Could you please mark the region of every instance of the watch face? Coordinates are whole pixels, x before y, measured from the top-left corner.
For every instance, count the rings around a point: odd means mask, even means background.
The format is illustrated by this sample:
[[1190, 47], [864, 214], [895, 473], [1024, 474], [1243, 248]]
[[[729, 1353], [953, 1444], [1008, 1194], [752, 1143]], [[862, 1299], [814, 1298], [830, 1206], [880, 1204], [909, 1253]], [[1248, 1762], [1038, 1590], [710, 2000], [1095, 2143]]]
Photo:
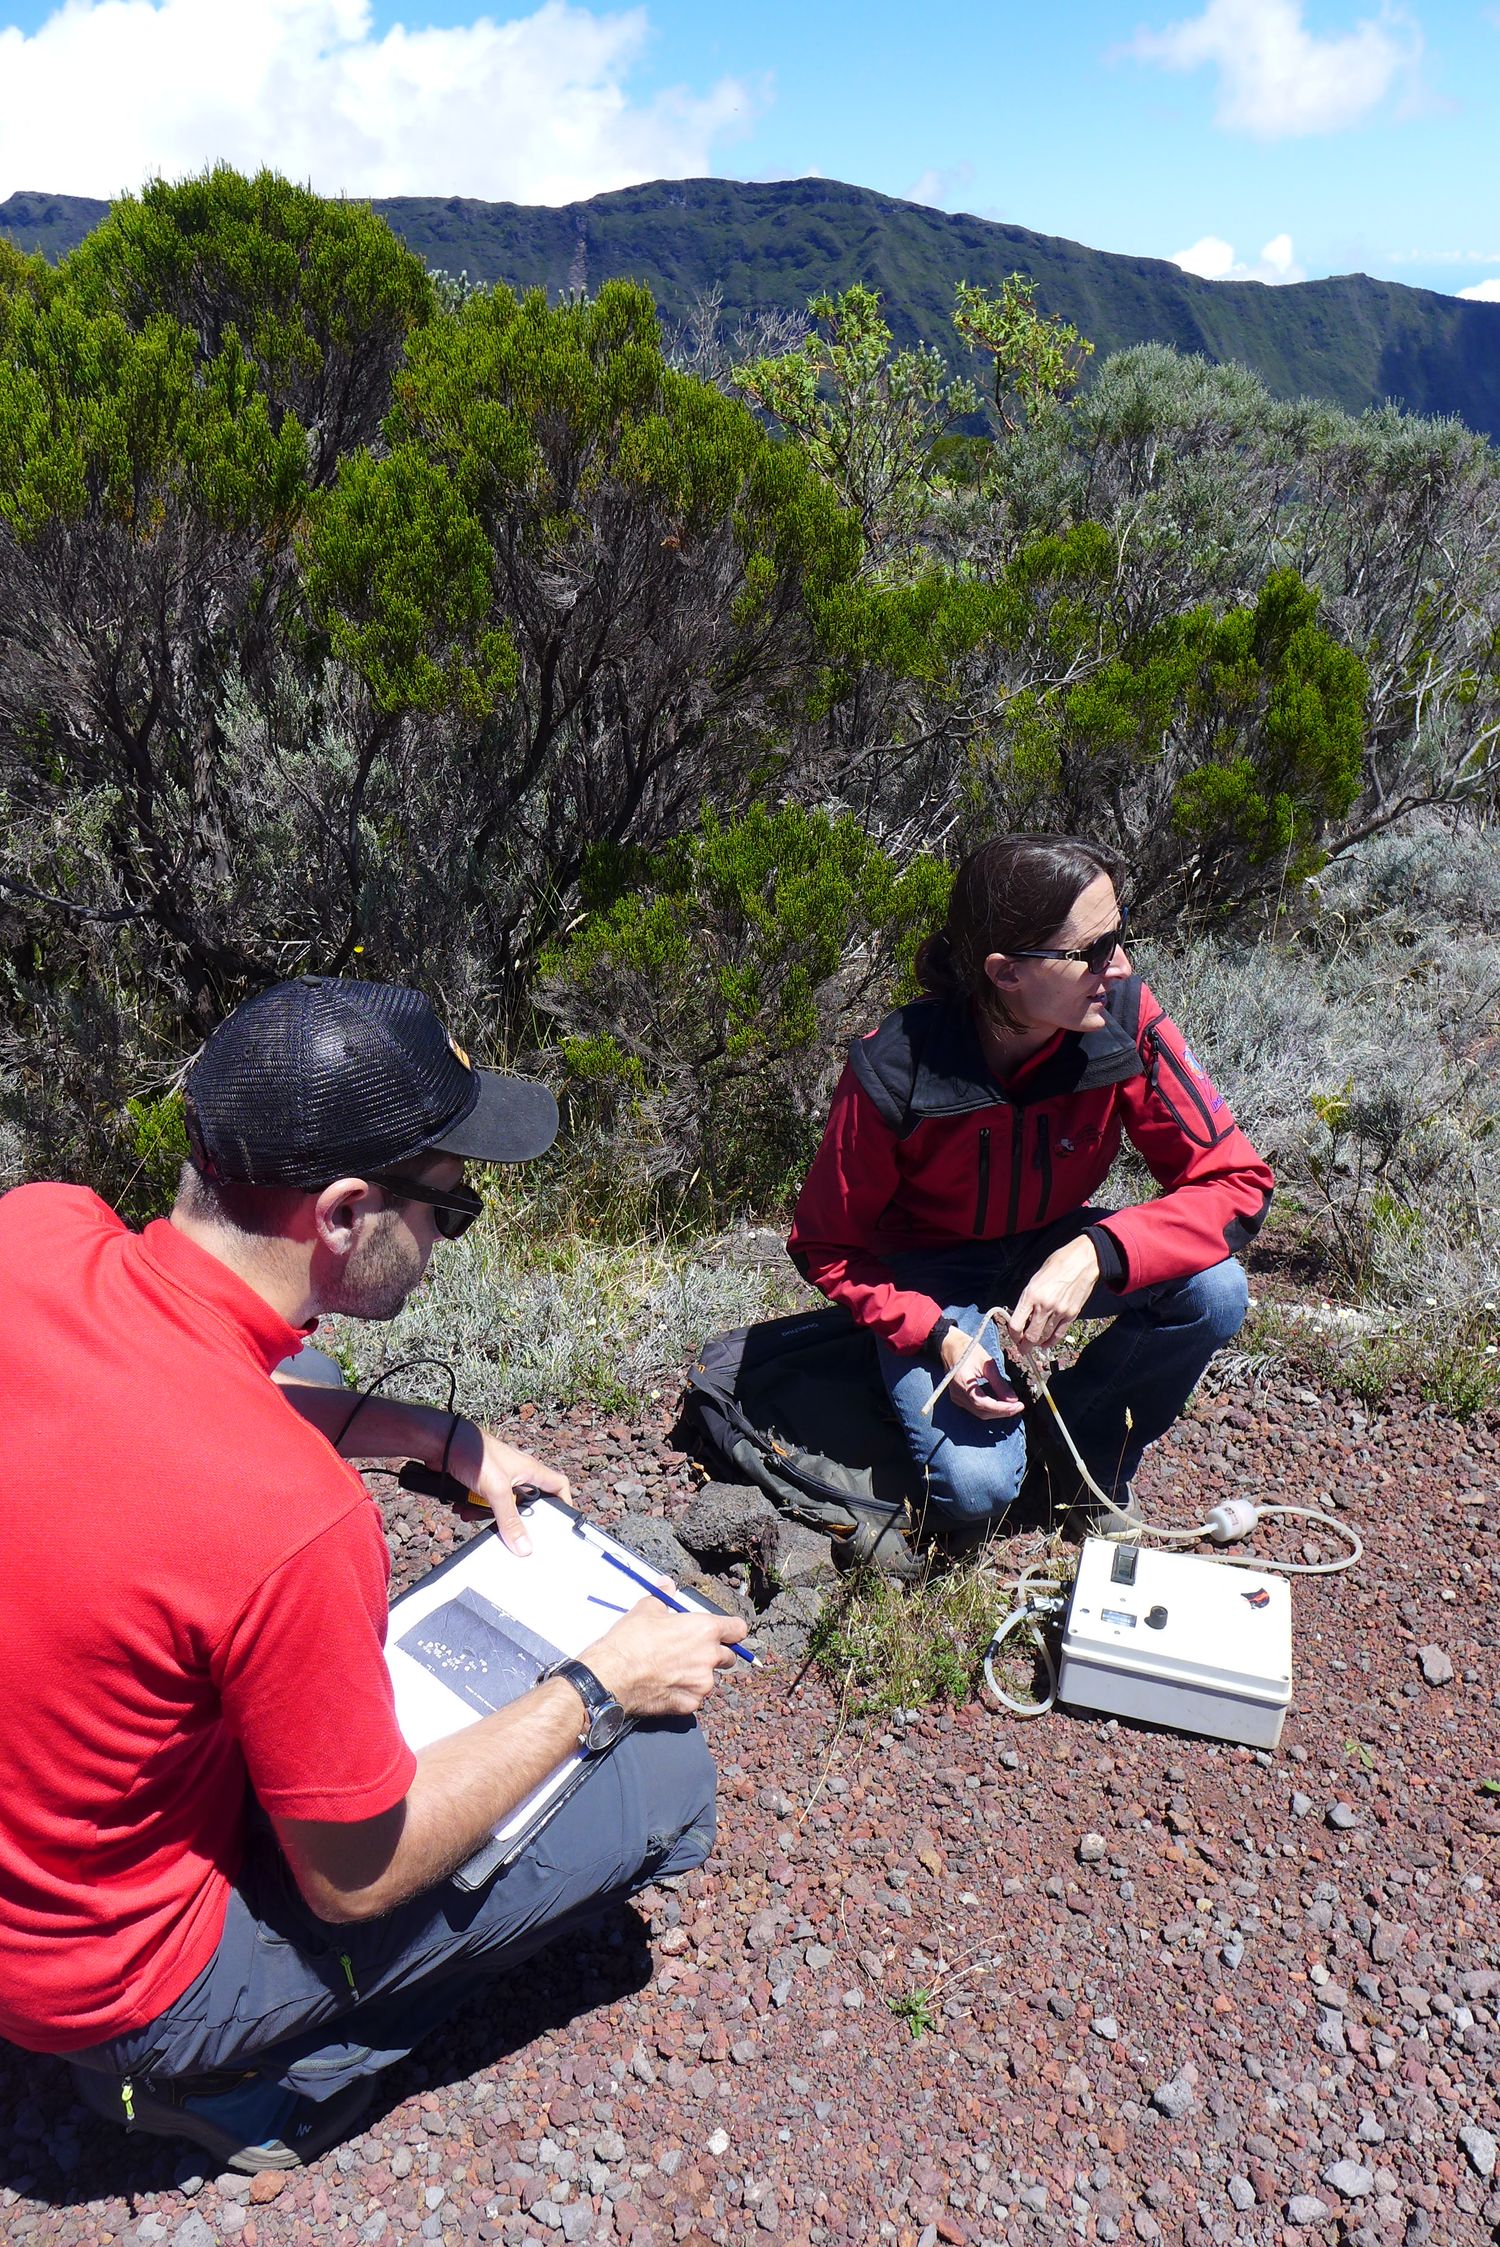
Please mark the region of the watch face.
[[619, 1736], [628, 1721], [625, 1713], [619, 1704], [611, 1699], [610, 1704], [593, 1716], [589, 1729], [587, 1744], [589, 1753], [598, 1753], [609, 1747]]

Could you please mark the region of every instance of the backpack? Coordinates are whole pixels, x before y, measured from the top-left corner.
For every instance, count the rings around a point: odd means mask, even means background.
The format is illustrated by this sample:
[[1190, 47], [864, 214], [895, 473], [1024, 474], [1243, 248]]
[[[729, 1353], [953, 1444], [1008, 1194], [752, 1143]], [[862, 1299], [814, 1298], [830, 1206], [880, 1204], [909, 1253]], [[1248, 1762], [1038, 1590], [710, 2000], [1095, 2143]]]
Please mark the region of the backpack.
[[918, 1476], [884, 1389], [873, 1340], [842, 1308], [831, 1306], [764, 1321], [716, 1337], [702, 1345], [689, 1375], [686, 1409], [713, 1453], [740, 1478], [755, 1484], [784, 1512], [835, 1537], [841, 1561], [899, 1568], [905, 1564]]

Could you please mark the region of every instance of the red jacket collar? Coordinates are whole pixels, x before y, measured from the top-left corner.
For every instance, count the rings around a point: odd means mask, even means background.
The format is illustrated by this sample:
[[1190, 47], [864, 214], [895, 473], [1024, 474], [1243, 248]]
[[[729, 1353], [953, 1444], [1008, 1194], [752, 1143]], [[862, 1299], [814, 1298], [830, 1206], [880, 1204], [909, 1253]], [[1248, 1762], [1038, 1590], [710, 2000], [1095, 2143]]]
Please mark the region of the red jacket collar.
[[300, 1348], [310, 1328], [295, 1328], [230, 1268], [165, 1219], [152, 1221], [130, 1246], [170, 1284], [197, 1303], [246, 1346], [267, 1372]]

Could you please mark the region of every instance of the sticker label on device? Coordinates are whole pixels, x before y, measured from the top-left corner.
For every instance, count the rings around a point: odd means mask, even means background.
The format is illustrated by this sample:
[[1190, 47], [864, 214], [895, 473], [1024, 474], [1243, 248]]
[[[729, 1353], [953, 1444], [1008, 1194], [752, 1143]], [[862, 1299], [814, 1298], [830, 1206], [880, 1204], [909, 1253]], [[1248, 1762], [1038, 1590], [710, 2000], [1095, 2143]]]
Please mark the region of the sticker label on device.
[[1138, 1618], [1131, 1612], [1101, 1608], [1100, 1615], [1101, 1622], [1135, 1628]]

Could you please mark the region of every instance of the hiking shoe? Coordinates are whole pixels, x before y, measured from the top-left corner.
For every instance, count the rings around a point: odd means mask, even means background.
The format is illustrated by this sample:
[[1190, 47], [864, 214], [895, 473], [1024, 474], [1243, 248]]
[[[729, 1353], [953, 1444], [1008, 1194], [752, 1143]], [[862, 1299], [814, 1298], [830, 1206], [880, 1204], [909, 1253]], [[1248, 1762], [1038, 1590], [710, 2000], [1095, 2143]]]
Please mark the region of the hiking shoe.
[[836, 1568], [843, 1572], [874, 1571], [901, 1581], [915, 1581], [923, 1574], [923, 1562], [913, 1548], [903, 1527], [895, 1520], [883, 1522], [862, 1515], [856, 1517], [854, 1528], [847, 1532], [833, 1534], [830, 1539], [830, 1554]]
[[346, 2136], [371, 2102], [375, 2079], [364, 2076], [322, 2102], [296, 2094], [266, 2075], [251, 2074], [227, 2090], [196, 2095], [185, 2083], [148, 2083], [140, 2079], [101, 2074], [74, 2064], [70, 2072], [79, 2098], [94, 2112], [134, 2133], [186, 2140], [210, 2153], [222, 2168], [243, 2173], [292, 2169], [318, 2157]]

